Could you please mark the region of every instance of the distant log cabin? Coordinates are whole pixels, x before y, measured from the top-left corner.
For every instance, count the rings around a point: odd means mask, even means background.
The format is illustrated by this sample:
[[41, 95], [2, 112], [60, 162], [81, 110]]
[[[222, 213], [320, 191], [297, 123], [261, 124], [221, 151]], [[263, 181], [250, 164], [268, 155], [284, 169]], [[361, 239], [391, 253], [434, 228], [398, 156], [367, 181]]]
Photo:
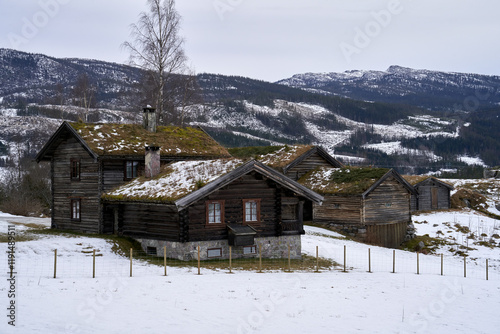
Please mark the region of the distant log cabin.
[[202, 259], [219, 258], [228, 258], [231, 245], [233, 257], [256, 256], [258, 246], [262, 245], [262, 257], [286, 257], [290, 245], [292, 258], [301, 258], [301, 246], [300, 235], [304, 233], [303, 224], [303, 206], [309, 202], [320, 204], [323, 197], [255, 160], [244, 163], [240, 160], [232, 159], [220, 159], [218, 160], [191, 162], [177, 162], [165, 167], [161, 174], [153, 179], [140, 178], [103, 195], [105, 209], [104, 222], [107, 229], [113, 229], [115, 233], [132, 237], [139, 241], [148, 252], [162, 254], [165, 246], [168, 257], [184, 260], [196, 259], [197, 253], [196, 248], [200, 246]]
[[403, 176], [415, 188], [416, 194], [412, 195], [411, 204], [412, 212], [417, 211], [422, 211], [446, 209], [451, 208], [451, 198], [450, 193], [454, 188], [452, 185], [431, 176]]
[[285, 146], [274, 152], [258, 157], [258, 160], [269, 166], [274, 168], [290, 178], [294, 180], [297, 180], [309, 172], [320, 167], [327, 168], [339, 168], [343, 167], [343, 164], [330, 155], [326, 150], [318, 146], [302, 145], [296, 145], [292, 146]]
[[[229, 153], [201, 129], [193, 128], [165, 127], [156, 127], [154, 109], [144, 108], [144, 125], [122, 124], [92, 124], [63, 122], [35, 158], [37, 162], [48, 161], [51, 165], [52, 197], [52, 228], [77, 231], [87, 233], [108, 233], [112, 231], [103, 225], [104, 213], [101, 198], [103, 194], [144, 174], [147, 167], [146, 158], [148, 152], [154, 155], [156, 149], [161, 147], [161, 160], [158, 164], [164, 165], [174, 161], [193, 160], [201, 160], [229, 157]], [[151, 164], [156, 169], [156, 164]]]
[[407, 182], [393, 169], [358, 167], [354, 168], [324, 169], [314, 170], [299, 179], [299, 183], [323, 195], [324, 199], [322, 206], [313, 205], [313, 222], [328, 226], [350, 235], [364, 242], [387, 247], [397, 247], [405, 240], [407, 225], [411, 222], [410, 199], [415, 192], [412, 186]]

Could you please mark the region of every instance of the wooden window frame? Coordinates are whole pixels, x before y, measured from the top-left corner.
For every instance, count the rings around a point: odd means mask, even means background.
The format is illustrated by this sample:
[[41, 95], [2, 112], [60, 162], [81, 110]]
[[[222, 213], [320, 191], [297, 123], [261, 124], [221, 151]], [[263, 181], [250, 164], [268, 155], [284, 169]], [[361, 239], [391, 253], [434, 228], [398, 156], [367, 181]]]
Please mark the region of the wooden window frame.
[[[139, 168], [140, 162], [136, 160], [126, 160], [124, 163], [124, 180], [127, 181], [133, 180], [133, 179], [138, 177], [139, 173]], [[128, 165], [131, 164], [132, 170], [132, 175], [130, 178], [129, 176], [127, 172], [128, 172]], [[136, 167], [135, 170], [135, 177], [134, 174], [134, 166]]]
[[[243, 202], [243, 222], [247, 224], [256, 223], [260, 223], [261, 221], [261, 199], [244, 199]], [[256, 220], [247, 220], [246, 204], [248, 203], [255, 203], [257, 204], [256, 211]]]
[[79, 159], [70, 159], [70, 177], [71, 181], [80, 181], [81, 179], [81, 160]]
[[[256, 255], [257, 253], [257, 249], [256, 245], [249, 245], [247, 246], [243, 246], [242, 251], [243, 255], [245, 256]], [[251, 251], [249, 253], [245, 253], [245, 249], [247, 248], [251, 248]]]
[[[206, 226], [220, 226], [224, 224], [225, 220], [225, 201], [223, 200], [210, 200], [206, 201]], [[210, 222], [210, 205], [212, 205], [213, 204], [219, 204], [220, 206], [220, 222]]]
[[[70, 216], [72, 221], [81, 221], [82, 207], [81, 198], [72, 198], [70, 201]], [[74, 209], [76, 204], [76, 212]]]
[[[222, 256], [222, 248], [211, 248], [207, 249], [207, 258], [221, 258]], [[220, 255], [214, 256], [209, 256], [209, 252], [214, 250], [218, 250], [220, 253]]]

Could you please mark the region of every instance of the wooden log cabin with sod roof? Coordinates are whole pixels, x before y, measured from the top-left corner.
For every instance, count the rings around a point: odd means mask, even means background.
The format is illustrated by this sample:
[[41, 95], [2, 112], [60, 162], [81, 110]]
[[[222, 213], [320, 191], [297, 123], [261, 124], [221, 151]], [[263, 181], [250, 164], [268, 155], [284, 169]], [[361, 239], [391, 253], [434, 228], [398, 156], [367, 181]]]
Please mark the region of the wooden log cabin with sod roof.
[[[289, 245], [292, 258], [301, 258], [301, 236], [304, 232], [303, 227], [303, 207], [308, 201], [319, 205], [323, 197], [259, 162], [252, 160], [245, 163], [238, 159], [217, 159], [219, 160], [188, 162], [177, 162], [164, 167], [161, 173], [153, 179], [140, 178], [102, 195], [105, 208], [105, 225], [114, 225], [117, 232], [122, 235], [130, 236], [138, 240], [149, 253], [162, 255], [165, 247], [168, 257], [183, 260], [196, 259], [199, 245], [202, 259], [221, 258], [229, 258], [229, 246], [232, 246], [232, 258], [256, 256], [260, 245], [263, 257], [287, 257]], [[293, 206], [293, 210], [287, 209]]]
[[[262, 147], [250, 147], [230, 149], [231, 153], [237, 157], [246, 158], [252, 157], [270, 167], [290, 178], [296, 181], [301, 177], [313, 170], [319, 168], [338, 168], [343, 167], [343, 164], [330, 155], [326, 150], [318, 146], [306, 145], [286, 145], [284, 146]], [[304, 213], [304, 221], [308, 221], [312, 222], [313, 216], [313, 211], [312, 202], [306, 202], [303, 209]], [[294, 210], [293, 205], [288, 206], [284, 205], [282, 209], [290, 213]], [[263, 151], [269, 153], [261, 153]]]
[[301, 178], [298, 182], [324, 196], [324, 200], [321, 206], [313, 205], [314, 222], [328, 226], [350, 235], [361, 241], [385, 247], [398, 247], [405, 239], [407, 226], [411, 221], [410, 201], [411, 195], [416, 194], [414, 188], [393, 169], [360, 167], [327, 169], [322, 168], [312, 171]]
[[51, 165], [52, 197], [52, 228], [91, 233], [114, 233], [112, 226], [104, 225], [103, 221], [105, 214], [101, 198], [103, 194], [143, 174], [148, 170], [154, 169], [158, 170], [160, 166], [174, 161], [211, 159], [216, 158], [227, 158], [230, 154], [201, 129], [172, 127], [157, 127], [154, 109], [144, 108], [144, 125], [126, 124], [92, 124], [64, 122], [52, 136], [36, 157], [36, 162], [49, 161]]
[[416, 192], [411, 199], [411, 206], [412, 212], [417, 211], [436, 210], [447, 209], [451, 208], [451, 196], [450, 192], [455, 188], [452, 185], [432, 176], [411, 176], [405, 175], [404, 178], [414, 187]]

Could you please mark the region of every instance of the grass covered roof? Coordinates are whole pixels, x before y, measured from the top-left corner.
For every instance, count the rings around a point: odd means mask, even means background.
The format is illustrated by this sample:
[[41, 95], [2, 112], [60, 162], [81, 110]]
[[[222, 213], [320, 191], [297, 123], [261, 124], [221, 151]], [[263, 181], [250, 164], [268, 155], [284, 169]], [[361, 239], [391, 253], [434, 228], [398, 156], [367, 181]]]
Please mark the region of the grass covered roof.
[[232, 171], [244, 163], [238, 159], [216, 159], [214, 160], [192, 161], [186, 161], [176, 162], [165, 166], [160, 174], [153, 178], [140, 177], [107, 193], [102, 196], [103, 199], [111, 201], [129, 201], [146, 202], [171, 203], [201, 188], [207, 184]]
[[390, 169], [384, 168], [356, 167], [347, 167], [343, 168], [318, 168], [308, 173], [298, 180], [298, 182], [316, 192], [323, 194], [356, 195], [362, 194], [387, 173], [391, 170]]
[[281, 169], [285, 167], [311, 149], [315, 146], [309, 145], [294, 145], [290, 146], [286, 145], [271, 153], [259, 156], [255, 158], [264, 164], [276, 169]]
[[100, 155], [143, 155], [145, 146], [152, 145], [161, 147], [161, 154], [169, 156], [194, 156], [229, 157], [229, 152], [203, 131], [197, 128], [168, 126], [161, 126], [157, 127], [157, 132], [149, 132], [140, 125], [134, 124], [108, 124], [70, 123], [71, 127], [82, 137], [91, 150]]

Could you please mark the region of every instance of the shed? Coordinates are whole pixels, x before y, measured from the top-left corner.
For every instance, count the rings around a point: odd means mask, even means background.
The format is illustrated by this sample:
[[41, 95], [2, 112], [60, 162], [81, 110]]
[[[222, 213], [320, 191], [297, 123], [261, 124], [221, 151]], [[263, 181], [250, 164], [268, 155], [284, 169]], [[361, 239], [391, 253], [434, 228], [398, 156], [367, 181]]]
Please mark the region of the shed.
[[451, 198], [450, 193], [454, 188], [452, 185], [432, 176], [405, 176], [405, 179], [416, 189], [416, 194], [412, 196], [412, 211], [421, 211], [432, 210], [447, 209], [451, 208]]
[[350, 235], [361, 241], [387, 247], [397, 247], [405, 240], [407, 225], [411, 222], [410, 201], [411, 195], [416, 193], [414, 188], [393, 169], [360, 167], [348, 167], [335, 169], [326, 169], [322, 168], [311, 172], [300, 178], [298, 182], [324, 196], [324, 200], [321, 206], [313, 205], [313, 222], [328, 226]]

